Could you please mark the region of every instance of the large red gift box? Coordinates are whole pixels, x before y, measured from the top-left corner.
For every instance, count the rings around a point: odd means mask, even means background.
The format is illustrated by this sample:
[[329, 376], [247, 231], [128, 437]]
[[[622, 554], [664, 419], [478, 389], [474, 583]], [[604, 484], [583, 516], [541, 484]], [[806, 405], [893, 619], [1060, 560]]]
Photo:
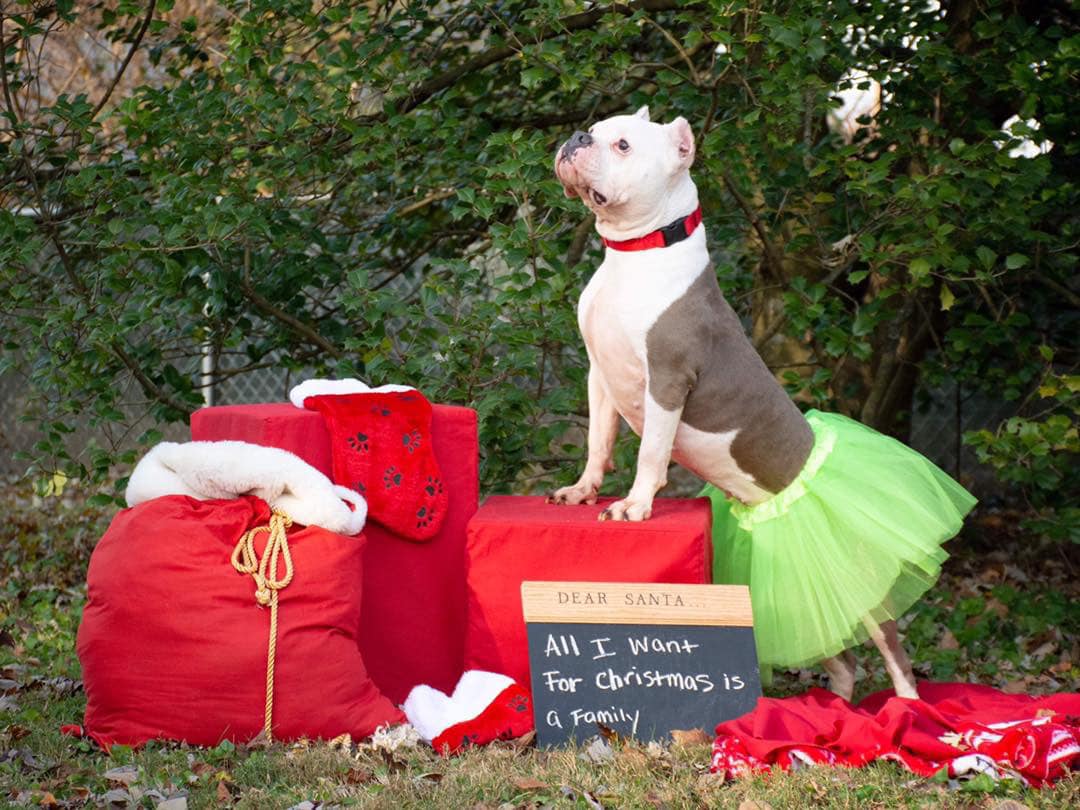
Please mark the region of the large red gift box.
[[504, 673], [520, 683], [529, 683], [527, 640], [519, 588], [525, 580], [584, 581], [708, 584], [711, 580], [711, 511], [708, 499], [656, 498], [651, 519], [643, 522], [598, 521], [598, 515], [611, 498], [592, 506], [548, 505], [543, 497], [492, 496], [469, 521], [466, 551], [466, 574], [468, 597], [468, 623], [465, 642], [465, 668]]
[[[448, 511], [440, 533], [422, 544], [405, 540], [369, 520], [363, 531], [368, 543], [364, 550], [360, 647], [369, 675], [382, 692], [395, 703], [401, 703], [413, 686], [424, 683], [446, 692], [452, 691], [463, 670], [462, 662], [465, 624], [464, 549], [466, 524], [476, 510], [479, 501], [477, 416], [474, 410], [457, 406], [433, 405], [432, 442], [449, 499]], [[332, 479], [330, 435], [320, 414], [285, 403], [208, 407], [195, 412], [190, 420], [193, 441], [237, 440], [291, 451]]]

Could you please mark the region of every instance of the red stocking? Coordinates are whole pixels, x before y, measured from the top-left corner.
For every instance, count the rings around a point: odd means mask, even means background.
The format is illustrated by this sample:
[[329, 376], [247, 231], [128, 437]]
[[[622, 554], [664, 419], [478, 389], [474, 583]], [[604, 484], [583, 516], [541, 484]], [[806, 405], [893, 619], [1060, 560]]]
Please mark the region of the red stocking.
[[367, 500], [369, 517], [402, 537], [416, 541], [428, 540], [438, 533], [446, 513], [448, 500], [431, 443], [432, 408], [427, 399], [415, 389], [387, 391], [374, 389], [361, 393], [323, 394], [305, 397], [303, 407], [322, 413], [330, 432], [334, 478], [336, 483], [358, 491]]

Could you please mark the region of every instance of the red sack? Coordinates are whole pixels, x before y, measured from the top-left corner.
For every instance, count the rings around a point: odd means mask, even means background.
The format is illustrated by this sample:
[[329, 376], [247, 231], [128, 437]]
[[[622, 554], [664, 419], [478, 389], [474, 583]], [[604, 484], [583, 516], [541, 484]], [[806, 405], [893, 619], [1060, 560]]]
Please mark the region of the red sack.
[[[136, 745], [151, 739], [172, 739], [210, 747], [225, 739], [245, 743], [264, 729], [270, 610], [257, 604], [253, 576], [238, 573], [231, 562], [236, 545], [248, 530], [270, 524], [270, 508], [251, 495], [233, 500], [201, 501], [184, 496], [165, 496], [119, 512], [92, 554], [88, 574], [88, 599], [76, 641], [87, 698], [84, 730], [101, 745]], [[286, 533], [294, 577], [279, 593], [271, 733], [276, 740], [369, 736], [379, 725], [403, 722], [404, 716], [371, 683], [357, 645], [360, 620], [363, 537], [343, 537], [320, 528], [295, 526]], [[254, 535], [254, 551], [261, 557], [269, 534]]]

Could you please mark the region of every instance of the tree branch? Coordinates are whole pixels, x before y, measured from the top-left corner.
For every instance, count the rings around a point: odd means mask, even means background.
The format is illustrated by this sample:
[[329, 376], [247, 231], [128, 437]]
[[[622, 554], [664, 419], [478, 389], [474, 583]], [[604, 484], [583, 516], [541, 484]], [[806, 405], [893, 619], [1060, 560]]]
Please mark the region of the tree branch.
[[[599, 4], [588, 11], [568, 16], [561, 19], [558, 25], [543, 29], [536, 33], [533, 43], [539, 43], [567, 33], [592, 27], [606, 14], [613, 13], [629, 16], [640, 10], [655, 12], [686, 8], [688, 4], [673, 0], [637, 0], [627, 3]], [[410, 92], [401, 105], [400, 112], [407, 113], [439, 92], [452, 86], [462, 77], [514, 56], [518, 51], [511, 46], [503, 45], [475, 55], [461, 64], [421, 84]]]
[[117, 72], [102, 98], [92, 112], [90, 119], [94, 120], [108, 101], [117, 85], [127, 69], [151, 22], [156, 5], [156, 0], [150, 0], [145, 16], [127, 53]]
[[771, 274], [770, 280], [774, 282], [782, 282], [784, 278], [782, 259], [772, 243], [764, 224], [749, 202], [738, 189], [729, 172], [723, 171], [722, 178], [726, 188], [734, 198], [762, 242], [763, 255], [766, 266], [770, 268]]
[[246, 298], [262, 312], [280, 322], [305, 339], [336, 359], [340, 359], [343, 355], [342, 351], [313, 328], [299, 319], [277, 307], [255, 290], [248, 279], [244, 278], [241, 284], [241, 288]]

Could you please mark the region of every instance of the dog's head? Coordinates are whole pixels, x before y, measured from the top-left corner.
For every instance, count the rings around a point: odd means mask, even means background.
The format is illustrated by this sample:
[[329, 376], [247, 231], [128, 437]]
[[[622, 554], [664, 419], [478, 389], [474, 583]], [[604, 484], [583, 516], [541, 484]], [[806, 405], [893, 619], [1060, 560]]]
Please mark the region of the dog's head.
[[577, 131], [558, 149], [555, 160], [555, 171], [568, 197], [579, 196], [586, 205], [596, 213], [598, 220], [620, 230], [633, 230], [637, 224], [653, 220], [666, 206], [673, 191], [684, 182], [695, 155], [694, 138], [687, 121], [680, 116], [666, 125], [650, 122], [648, 107], [643, 107], [633, 115], [615, 116], [596, 123], [587, 132]]

